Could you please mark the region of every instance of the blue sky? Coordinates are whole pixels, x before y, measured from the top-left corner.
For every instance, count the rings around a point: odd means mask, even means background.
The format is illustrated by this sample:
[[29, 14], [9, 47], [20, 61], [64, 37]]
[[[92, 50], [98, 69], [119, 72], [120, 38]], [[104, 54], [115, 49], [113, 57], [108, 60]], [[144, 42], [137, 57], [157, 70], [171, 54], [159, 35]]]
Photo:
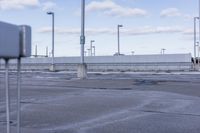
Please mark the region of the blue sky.
[[[95, 40], [96, 52], [97, 55], [113, 55], [117, 50], [117, 35], [116, 33], [118, 24], [123, 24], [124, 27], [120, 29], [121, 33], [121, 53], [127, 54], [131, 54], [131, 51], [135, 51], [135, 54], [159, 54], [161, 48], [165, 48], [167, 53], [193, 53], [193, 17], [198, 15], [198, 0], [118, 0], [86, 0], [86, 26], [87, 30], [86, 35], [86, 51], [89, 47], [90, 40]], [[81, 0], [0, 0], [0, 20], [20, 25], [23, 24], [31, 25], [33, 32], [33, 54], [35, 45], [38, 45], [38, 52], [40, 55], [45, 54], [45, 48], [48, 46], [51, 50], [51, 17], [45, 14], [48, 11], [55, 11], [55, 24], [56, 28], [55, 41], [55, 56], [80, 56], [80, 44], [79, 40], [80, 32], [80, 4]]]

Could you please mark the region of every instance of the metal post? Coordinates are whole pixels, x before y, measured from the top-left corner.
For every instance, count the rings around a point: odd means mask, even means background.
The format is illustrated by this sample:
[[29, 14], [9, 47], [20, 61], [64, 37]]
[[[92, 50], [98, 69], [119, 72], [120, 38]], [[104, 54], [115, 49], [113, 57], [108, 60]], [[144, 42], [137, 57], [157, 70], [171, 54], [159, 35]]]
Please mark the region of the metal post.
[[37, 44], [35, 47], [35, 57], [37, 57]]
[[9, 69], [9, 63], [8, 65], [9, 60], [7, 59], [5, 59], [5, 80], [6, 94], [6, 115], [7, 129], [7, 133], [10, 133], [10, 103], [9, 88], [9, 77], [8, 73]]
[[85, 0], [81, 0], [81, 34], [80, 38], [81, 50], [81, 63], [84, 64], [84, 52], [85, 38]]
[[199, 40], [200, 38], [200, 0], [199, 1], [199, 17], [198, 15], [199, 23]]
[[134, 51], [131, 52], [133, 56], [135, 53]]
[[93, 56], [96, 56], [96, 50], [95, 46], [91, 47], [94, 49]]
[[48, 47], [46, 47], [46, 57], [48, 57], [48, 52], [49, 54], [48, 50]]
[[119, 24], [118, 26], [118, 55], [120, 55], [120, 41], [119, 28]]
[[52, 54], [52, 71], [54, 71], [54, 64], [55, 66], [54, 59], [54, 33], [55, 29], [53, 28], [55, 28], [54, 23], [55, 23], [54, 14], [55, 16], [54, 12], [47, 12], [48, 15], [52, 15], [52, 52], [51, 50]]
[[90, 50], [91, 54], [90, 52], [91, 56], [93, 56], [93, 42], [94, 42], [96, 41], [92, 40], [90, 42], [90, 46], [91, 52]]
[[123, 27], [123, 25], [118, 25], [117, 28], [117, 34], [118, 38], [117, 36], [118, 40], [118, 55], [120, 55], [120, 30], [119, 32], [120, 27]]
[[93, 48], [92, 44], [92, 40], [90, 43], [90, 50], [91, 48], [90, 52], [90, 56], [92, 56], [93, 53], [92, 46]]
[[164, 49], [161, 49], [161, 54], [163, 54], [164, 56], [165, 52], [166, 49], [162, 48]]
[[198, 69], [200, 66], [200, 62], [199, 61], [200, 55], [199, 51], [200, 53], [200, 46], [198, 44]]
[[[194, 59], [196, 60], [196, 19], [199, 19], [199, 17], [194, 17]], [[195, 62], [196, 65], [196, 61]]]
[[54, 66], [54, 53], [55, 55], [54, 50], [54, 20], [55, 22], [54, 17], [54, 13], [52, 11], [52, 66]]
[[20, 104], [21, 100], [21, 58], [18, 58], [17, 69], [17, 133], [20, 133], [21, 131], [20, 127], [21, 123], [21, 102]]

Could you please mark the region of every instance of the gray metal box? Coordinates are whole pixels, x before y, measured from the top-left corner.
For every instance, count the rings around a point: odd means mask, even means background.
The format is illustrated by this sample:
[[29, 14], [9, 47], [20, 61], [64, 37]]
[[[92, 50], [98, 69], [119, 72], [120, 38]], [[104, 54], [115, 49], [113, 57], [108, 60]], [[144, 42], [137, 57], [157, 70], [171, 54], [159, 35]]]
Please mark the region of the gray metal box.
[[20, 30], [18, 26], [16, 25], [14, 25], [6, 23], [0, 21], [0, 58], [18, 58], [20, 54], [19, 51], [20, 53], [20, 47], [19, 49], [20, 44], [19, 39], [19, 30]]
[[19, 25], [20, 31], [20, 57], [30, 57], [31, 55], [31, 27], [26, 25], [21, 25], [20, 27]]

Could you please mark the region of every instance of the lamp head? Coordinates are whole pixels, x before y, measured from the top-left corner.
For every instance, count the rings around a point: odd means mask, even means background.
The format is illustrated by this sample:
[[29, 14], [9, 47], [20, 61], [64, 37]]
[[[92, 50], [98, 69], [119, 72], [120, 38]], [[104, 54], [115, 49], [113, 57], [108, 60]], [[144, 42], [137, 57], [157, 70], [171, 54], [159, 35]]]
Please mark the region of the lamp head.
[[53, 15], [55, 13], [53, 12], [47, 12], [48, 15]]

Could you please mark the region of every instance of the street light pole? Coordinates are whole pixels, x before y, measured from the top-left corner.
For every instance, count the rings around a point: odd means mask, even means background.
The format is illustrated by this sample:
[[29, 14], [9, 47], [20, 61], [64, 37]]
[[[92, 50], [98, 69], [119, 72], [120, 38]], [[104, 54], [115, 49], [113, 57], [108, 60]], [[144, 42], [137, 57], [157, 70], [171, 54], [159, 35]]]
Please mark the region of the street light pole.
[[[194, 58], [196, 61], [196, 20], [200, 18], [198, 17], [194, 17]], [[196, 64], [196, 63], [195, 62], [195, 64]]]
[[81, 50], [81, 63], [84, 64], [84, 52], [85, 38], [85, 0], [81, 0], [81, 34], [80, 38]]
[[200, 0], [199, 1], [199, 18], [198, 16], [199, 22], [199, 40], [200, 38]]
[[48, 15], [52, 15], [52, 69], [54, 72], [54, 64], [55, 66], [54, 61], [54, 20], [55, 22], [54, 17], [54, 12], [47, 12]]
[[91, 56], [93, 56], [93, 49], [92, 51], [93, 46], [93, 42], [94, 42], [96, 41], [92, 40], [91, 39], [90, 46], [91, 52], [90, 50], [91, 54], [90, 52]]
[[200, 54], [200, 46], [198, 44], [198, 69], [200, 66], [200, 60], [199, 62]]
[[162, 48], [164, 49], [161, 49], [161, 54], [163, 54], [164, 56], [165, 52], [166, 49]]
[[37, 57], [37, 44], [35, 47], [35, 57]]
[[[197, 64], [199, 69], [199, 55], [200, 57], [199, 52], [200, 52], [199, 49], [200, 47], [199, 42], [196, 42], [195, 48], [196, 46], [197, 48]], [[196, 63], [196, 58], [195, 61]]]
[[85, 47], [84, 49], [85, 41], [85, 0], [81, 0], [81, 34], [80, 38], [81, 50], [80, 48], [81, 52], [80, 50], [81, 58], [81, 62], [78, 66], [77, 77], [81, 79], [86, 79], [87, 77], [87, 65], [84, 60], [84, 53], [85, 49], [84, 51]]
[[94, 50], [93, 56], [96, 56], [96, 50], [95, 46], [92, 46], [92, 47]]
[[118, 25], [117, 28], [117, 34], [118, 38], [117, 36], [118, 40], [118, 53], [116, 54], [120, 55], [120, 33], [119, 29], [124, 26], [122, 25]]

